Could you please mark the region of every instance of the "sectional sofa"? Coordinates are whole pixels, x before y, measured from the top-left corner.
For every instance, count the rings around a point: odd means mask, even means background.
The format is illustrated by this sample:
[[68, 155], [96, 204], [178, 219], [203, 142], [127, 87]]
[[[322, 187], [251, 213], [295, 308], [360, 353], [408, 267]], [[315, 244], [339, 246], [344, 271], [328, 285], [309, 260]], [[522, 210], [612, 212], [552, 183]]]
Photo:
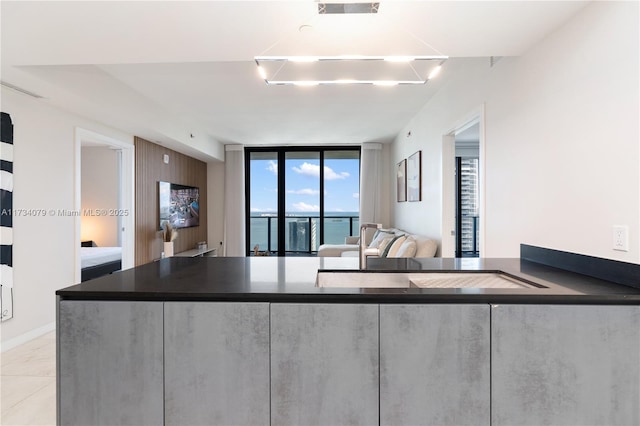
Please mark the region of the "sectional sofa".
[[[367, 256], [389, 257], [415, 257], [419, 258], [434, 257], [438, 246], [437, 241], [424, 236], [414, 234], [395, 228], [377, 230], [372, 239], [366, 246], [366, 252]], [[319, 247], [317, 256], [321, 257], [357, 257], [359, 252], [359, 236], [347, 236], [344, 244], [324, 244]]]

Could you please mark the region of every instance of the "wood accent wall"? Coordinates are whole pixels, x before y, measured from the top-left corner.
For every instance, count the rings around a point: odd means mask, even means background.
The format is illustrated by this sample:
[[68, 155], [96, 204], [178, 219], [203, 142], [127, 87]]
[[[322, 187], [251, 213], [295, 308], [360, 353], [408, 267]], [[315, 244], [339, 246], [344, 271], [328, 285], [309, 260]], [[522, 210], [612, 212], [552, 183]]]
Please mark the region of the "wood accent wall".
[[[162, 240], [159, 232], [158, 182], [162, 181], [184, 185], [199, 187], [200, 225], [196, 227], [178, 229], [178, 236], [174, 243], [174, 252], [176, 253], [194, 248], [198, 241], [207, 241], [207, 164], [201, 161], [135, 136], [134, 142], [135, 148], [135, 266], [147, 263], [160, 258], [162, 250]], [[169, 164], [163, 164], [163, 154], [169, 154]]]

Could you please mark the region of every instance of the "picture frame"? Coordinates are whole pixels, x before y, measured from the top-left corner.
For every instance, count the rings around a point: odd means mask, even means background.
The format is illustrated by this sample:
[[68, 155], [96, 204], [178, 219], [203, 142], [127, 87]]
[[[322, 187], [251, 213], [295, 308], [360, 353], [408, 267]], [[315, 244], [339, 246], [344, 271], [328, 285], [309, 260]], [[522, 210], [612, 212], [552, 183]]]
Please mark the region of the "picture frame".
[[397, 170], [397, 202], [403, 202], [407, 201], [407, 160], [405, 159], [398, 163]]
[[418, 151], [410, 156], [407, 161], [407, 168], [406, 177], [407, 181], [406, 185], [407, 191], [407, 198], [409, 202], [422, 201], [421, 196], [422, 177], [421, 158], [421, 151]]

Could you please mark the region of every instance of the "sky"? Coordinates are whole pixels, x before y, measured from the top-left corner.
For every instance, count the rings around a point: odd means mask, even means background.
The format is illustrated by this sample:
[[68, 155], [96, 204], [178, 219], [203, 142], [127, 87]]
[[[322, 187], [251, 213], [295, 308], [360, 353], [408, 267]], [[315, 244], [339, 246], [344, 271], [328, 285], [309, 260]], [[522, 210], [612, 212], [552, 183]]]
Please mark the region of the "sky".
[[[286, 212], [300, 214], [319, 212], [320, 198], [320, 182], [319, 178], [320, 170], [319, 159], [287, 159], [285, 166]], [[325, 213], [344, 212], [359, 212], [359, 159], [325, 159]], [[277, 160], [252, 160], [250, 168], [251, 189], [250, 208], [252, 213], [277, 213]]]

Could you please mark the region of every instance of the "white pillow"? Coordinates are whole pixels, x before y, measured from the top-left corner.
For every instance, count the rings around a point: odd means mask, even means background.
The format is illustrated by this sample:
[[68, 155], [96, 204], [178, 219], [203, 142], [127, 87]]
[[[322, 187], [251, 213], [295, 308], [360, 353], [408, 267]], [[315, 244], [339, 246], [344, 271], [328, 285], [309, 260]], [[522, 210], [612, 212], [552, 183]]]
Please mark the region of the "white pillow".
[[379, 248], [380, 250], [384, 249], [384, 247], [380, 248], [380, 244], [385, 238], [390, 237], [394, 238], [393, 237], [395, 234], [390, 231], [382, 230], [377, 230], [372, 241], [369, 245], [368, 248]]
[[389, 244], [394, 240], [395, 236], [395, 235], [392, 234], [387, 236], [382, 239], [377, 247], [379, 254], [382, 254], [387, 246]]
[[414, 257], [421, 258], [425, 258], [434, 257], [437, 250], [437, 242], [424, 236], [412, 235], [411, 239], [415, 240], [417, 245], [416, 248], [416, 252]]
[[406, 258], [410, 258], [414, 257], [416, 253], [417, 247], [415, 240], [409, 238], [404, 241], [399, 249], [392, 257], [391, 253], [388, 257]]
[[387, 252], [386, 257], [396, 257], [396, 255], [407, 238], [406, 236], [401, 236], [395, 239], [395, 240]]

